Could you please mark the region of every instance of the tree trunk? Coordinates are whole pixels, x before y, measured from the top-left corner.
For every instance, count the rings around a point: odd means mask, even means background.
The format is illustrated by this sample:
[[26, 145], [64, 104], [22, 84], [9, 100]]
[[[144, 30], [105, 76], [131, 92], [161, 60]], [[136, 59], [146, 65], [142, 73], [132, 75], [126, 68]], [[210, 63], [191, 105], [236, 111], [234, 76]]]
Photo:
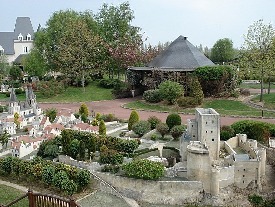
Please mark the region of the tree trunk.
[[269, 75], [268, 80], [268, 94], [270, 94], [271, 86], [271, 79]]
[[261, 78], [261, 89], [260, 98], [260, 102], [264, 101], [263, 100], [263, 75]]

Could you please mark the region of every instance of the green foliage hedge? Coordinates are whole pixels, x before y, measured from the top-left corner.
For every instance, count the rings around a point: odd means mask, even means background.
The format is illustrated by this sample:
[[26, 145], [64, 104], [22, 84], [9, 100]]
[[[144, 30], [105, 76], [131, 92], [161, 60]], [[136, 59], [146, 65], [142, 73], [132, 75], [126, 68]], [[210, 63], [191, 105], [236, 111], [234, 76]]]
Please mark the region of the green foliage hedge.
[[148, 132], [149, 132], [151, 128], [151, 124], [147, 121], [140, 121], [136, 123], [135, 123], [132, 128], [133, 131], [140, 137], [141, 137]]
[[161, 123], [161, 121], [158, 117], [154, 116], [150, 116], [147, 121], [151, 124], [151, 129], [155, 129], [157, 125], [157, 124]]
[[161, 101], [162, 101], [162, 97], [160, 92], [159, 89], [154, 89], [156, 90], [148, 90], [143, 93], [143, 99], [148, 102], [153, 103], [157, 103]]
[[54, 163], [51, 161], [47, 161], [37, 157], [31, 161], [21, 160], [15, 157], [0, 158], [0, 174], [4, 176], [15, 176], [19, 179], [28, 179], [32, 182], [41, 182], [49, 186], [55, 187], [63, 192], [68, 195], [71, 195], [82, 190], [90, 183], [90, 172], [86, 170], [81, 169], [71, 166], [60, 163]]
[[220, 140], [224, 140], [225, 141], [235, 136], [235, 132], [233, 128], [230, 126], [222, 126], [220, 132]]
[[175, 113], [172, 113], [168, 115], [166, 119], [166, 123], [168, 126], [170, 131], [174, 126], [178, 125], [181, 125], [181, 118], [179, 114]]
[[182, 136], [186, 128], [184, 125], [177, 125], [173, 127], [170, 132], [172, 136], [175, 140], [178, 140], [180, 136]]
[[178, 97], [177, 102], [178, 106], [184, 108], [192, 108], [198, 105], [198, 100], [197, 102], [196, 98], [192, 97], [183, 97], [183, 96], [179, 98]]
[[159, 91], [161, 95], [161, 97], [169, 102], [169, 104], [174, 104], [178, 98], [184, 95], [184, 91], [183, 86], [176, 82], [170, 81], [169, 80], [162, 82], [159, 86]]
[[163, 176], [164, 176], [165, 167], [164, 166], [162, 163], [150, 161], [151, 160], [142, 159], [140, 160], [135, 160], [122, 166], [122, 168], [127, 176], [134, 178], [149, 180], [156, 180]]
[[129, 131], [132, 130], [133, 125], [139, 121], [139, 117], [138, 113], [134, 110], [133, 110], [130, 115], [128, 122], [128, 129]]
[[123, 82], [121, 80], [117, 79], [102, 79], [100, 80], [99, 80], [98, 84], [100, 87], [109, 89], [114, 88], [119, 85], [123, 84]]
[[162, 138], [163, 138], [165, 134], [168, 134], [169, 130], [169, 128], [167, 124], [163, 123], [159, 123], [158, 125], [157, 123], [156, 130], [161, 134]]
[[244, 120], [233, 123], [231, 126], [237, 135], [238, 133], [243, 134], [247, 134], [247, 137], [250, 139], [254, 139], [261, 142], [268, 142], [268, 138], [275, 135], [275, 125], [273, 124], [268, 123], [259, 121], [249, 120]]

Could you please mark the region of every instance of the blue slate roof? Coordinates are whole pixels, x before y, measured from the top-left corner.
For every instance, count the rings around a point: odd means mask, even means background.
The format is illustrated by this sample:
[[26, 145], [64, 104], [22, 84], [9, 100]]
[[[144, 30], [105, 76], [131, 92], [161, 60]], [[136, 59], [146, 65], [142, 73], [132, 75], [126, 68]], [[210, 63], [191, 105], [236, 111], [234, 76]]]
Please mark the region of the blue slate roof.
[[21, 33], [23, 37], [23, 41], [27, 39], [27, 35], [30, 34], [32, 39], [34, 38], [34, 31], [32, 26], [31, 21], [29, 17], [18, 17], [16, 20], [16, 22], [14, 32], [0, 32], [0, 44], [3, 48], [4, 50], [4, 54], [8, 55], [12, 55], [15, 54], [14, 47], [14, 40], [17, 40], [20, 33]]
[[176, 69], [185, 71], [190, 71], [194, 70], [199, 67], [204, 66], [211, 66], [215, 64], [209, 59], [193, 45], [188, 41], [186, 37], [180, 36], [174, 41], [163, 51], [146, 66], [149, 66], [147, 67], [164, 69], [173, 71]]

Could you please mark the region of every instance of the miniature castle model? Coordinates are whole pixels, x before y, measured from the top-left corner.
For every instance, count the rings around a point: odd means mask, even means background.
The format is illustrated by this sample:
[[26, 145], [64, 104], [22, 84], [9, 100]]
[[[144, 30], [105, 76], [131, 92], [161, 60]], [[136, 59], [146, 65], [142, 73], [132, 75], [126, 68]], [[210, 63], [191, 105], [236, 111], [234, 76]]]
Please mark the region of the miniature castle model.
[[195, 119], [187, 120], [187, 130], [181, 139], [180, 150], [182, 161], [186, 166], [186, 177], [190, 180], [202, 181], [205, 192], [215, 195], [218, 195], [221, 188], [223, 188], [233, 184], [240, 188], [245, 188], [252, 184], [261, 189], [261, 180], [265, 175], [266, 153], [265, 149], [257, 147], [257, 141], [248, 139], [245, 134], [239, 134], [226, 141], [220, 141], [220, 115], [213, 109], [196, 108]]
[[16, 96], [14, 88], [11, 89], [9, 104], [8, 109], [8, 113], [11, 118], [15, 116], [13, 115], [18, 112], [19, 116], [26, 120], [28, 123], [32, 122], [36, 119], [42, 120], [43, 116], [42, 115], [42, 109], [38, 107], [36, 100], [36, 95], [35, 95], [31, 86], [29, 86], [25, 88], [26, 98], [27, 99], [23, 102], [18, 101]]

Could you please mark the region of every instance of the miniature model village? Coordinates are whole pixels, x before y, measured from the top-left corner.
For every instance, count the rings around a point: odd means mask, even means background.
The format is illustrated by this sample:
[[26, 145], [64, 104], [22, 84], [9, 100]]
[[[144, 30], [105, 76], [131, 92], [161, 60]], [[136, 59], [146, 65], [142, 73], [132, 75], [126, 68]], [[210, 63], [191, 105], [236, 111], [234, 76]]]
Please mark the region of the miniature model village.
[[[166, 170], [166, 177], [183, 177], [187, 179], [186, 183], [194, 181], [201, 183], [201, 188], [193, 190], [194, 195], [202, 191], [213, 196], [218, 196], [220, 191], [228, 186], [233, 185], [243, 189], [252, 185], [261, 191], [262, 180], [265, 176], [266, 156], [266, 150], [257, 146], [257, 141], [250, 139], [244, 134], [239, 134], [226, 141], [220, 141], [220, 115], [213, 109], [197, 108], [195, 112], [195, 118], [187, 121], [187, 129], [180, 140], [180, 148], [181, 161], [177, 163], [171, 168]], [[10, 96], [8, 106], [8, 112], [1, 114], [0, 129], [1, 134], [5, 131], [11, 135], [8, 146], [9, 146], [11, 155], [17, 157], [22, 158], [30, 154], [37, 149], [43, 140], [51, 139], [60, 134], [63, 129], [67, 128], [94, 133], [98, 131], [97, 127], [83, 123], [72, 114], [64, 114], [57, 116], [52, 124], [45, 116], [37, 104], [36, 97], [31, 87], [25, 88], [26, 96], [26, 101], [18, 101], [14, 89], [10, 89]], [[14, 122], [14, 117], [15, 113], [19, 113], [19, 127]], [[187, 199], [189, 195], [186, 195], [182, 194], [182, 199]], [[119, 186], [115, 186], [116, 184], [109, 181], [110, 183], [119, 189]], [[26, 129], [27, 133], [22, 133], [22, 129]], [[156, 148], [162, 148], [157, 143]], [[157, 161], [165, 159], [160, 157]], [[170, 171], [174, 172], [172, 176]]]

